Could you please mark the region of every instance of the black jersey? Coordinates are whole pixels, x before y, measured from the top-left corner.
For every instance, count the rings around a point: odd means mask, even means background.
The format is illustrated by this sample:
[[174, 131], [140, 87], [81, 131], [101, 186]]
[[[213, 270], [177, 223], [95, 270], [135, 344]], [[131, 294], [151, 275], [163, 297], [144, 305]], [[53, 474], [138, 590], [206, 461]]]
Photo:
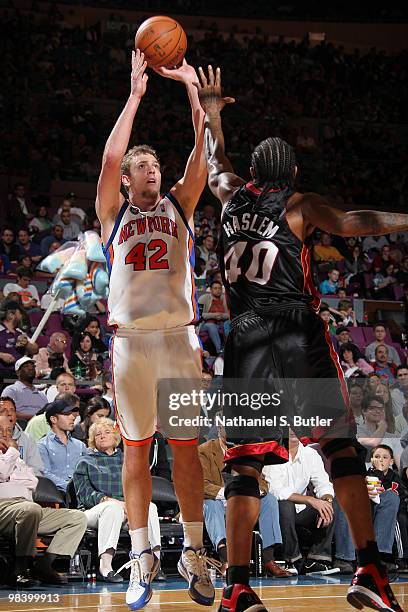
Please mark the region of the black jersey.
[[310, 248], [295, 236], [289, 228], [286, 218], [286, 203], [293, 191], [288, 188], [282, 190], [272, 189], [264, 194], [251, 183], [247, 183], [236, 192], [225, 208], [222, 217], [221, 258], [222, 273], [227, 291], [232, 319], [246, 311], [254, 311], [260, 315], [267, 315], [286, 305], [293, 306], [297, 304], [309, 305], [317, 310], [320, 302], [311, 278], [310, 267]]

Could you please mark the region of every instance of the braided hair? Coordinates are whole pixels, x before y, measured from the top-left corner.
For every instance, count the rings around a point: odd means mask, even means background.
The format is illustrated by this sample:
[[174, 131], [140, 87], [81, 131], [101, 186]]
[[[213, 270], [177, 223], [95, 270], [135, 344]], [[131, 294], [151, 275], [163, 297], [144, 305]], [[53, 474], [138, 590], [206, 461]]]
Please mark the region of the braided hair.
[[254, 183], [264, 185], [266, 184], [267, 188], [274, 187], [280, 188], [293, 187], [295, 178], [296, 157], [293, 148], [285, 141], [278, 137], [270, 137], [260, 142], [253, 151], [251, 158], [251, 164], [253, 169], [254, 179]]

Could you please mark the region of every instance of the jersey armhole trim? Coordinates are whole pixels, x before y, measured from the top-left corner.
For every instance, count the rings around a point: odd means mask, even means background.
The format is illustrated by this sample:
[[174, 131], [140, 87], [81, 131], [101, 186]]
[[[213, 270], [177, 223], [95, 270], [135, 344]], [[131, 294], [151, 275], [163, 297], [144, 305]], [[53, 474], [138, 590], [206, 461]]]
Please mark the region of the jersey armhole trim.
[[185, 213], [177, 199], [169, 192], [164, 196], [166, 197], [171, 201], [177, 210], [181, 217], [194, 243], [195, 239], [195, 238], [186, 217]]
[[102, 245], [103, 251], [106, 257], [109, 248], [113, 241], [125, 212], [128, 206], [128, 202], [129, 201], [125, 200], [122, 205], [115, 222], [113, 229], [107, 242], [106, 245]]

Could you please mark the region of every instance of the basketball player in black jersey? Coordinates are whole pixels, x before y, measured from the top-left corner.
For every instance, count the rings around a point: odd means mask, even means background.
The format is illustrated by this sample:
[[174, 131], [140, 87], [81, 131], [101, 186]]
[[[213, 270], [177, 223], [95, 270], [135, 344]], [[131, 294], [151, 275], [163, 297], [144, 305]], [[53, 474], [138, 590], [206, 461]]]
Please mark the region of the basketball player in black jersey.
[[[347, 395], [327, 328], [316, 312], [319, 302], [310, 278], [309, 246], [311, 234], [315, 228], [342, 236], [362, 236], [377, 235], [408, 230], [408, 215], [370, 211], [343, 212], [330, 206], [322, 197], [313, 193], [302, 194], [295, 191], [294, 182], [297, 169], [293, 149], [280, 138], [267, 138], [253, 150], [250, 169], [252, 180], [248, 182], [237, 176], [226, 156], [220, 114], [224, 101], [221, 92], [220, 69], [214, 74], [210, 65], [207, 76], [199, 69], [201, 83], [197, 83], [200, 102], [206, 114], [205, 142], [210, 188], [222, 204], [222, 242], [224, 277], [231, 313], [232, 323], [225, 350], [224, 377], [246, 379], [332, 379], [334, 392], [330, 398], [330, 416], [335, 416], [335, 428], [311, 428], [311, 435], [318, 440], [329, 463], [337, 498], [347, 516], [358, 555], [358, 567], [347, 595], [350, 604], [360, 610], [364, 605], [377, 610], [402, 611], [389, 585], [386, 569], [381, 563], [373, 529], [365, 479], [365, 465], [357, 451], [354, 420], [346, 408]], [[225, 490], [227, 513], [228, 574], [219, 612], [259, 612], [267, 610], [249, 586], [249, 565], [253, 527], [259, 515], [259, 495], [258, 476], [264, 464], [287, 460], [287, 451], [274, 440], [236, 446], [226, 452], [226, 462], [234, 477]], [[313, 398], [313, 404], [299, 397], [295, 407], [296, 413], [306, 416], [312, 414], [320, 398]]]

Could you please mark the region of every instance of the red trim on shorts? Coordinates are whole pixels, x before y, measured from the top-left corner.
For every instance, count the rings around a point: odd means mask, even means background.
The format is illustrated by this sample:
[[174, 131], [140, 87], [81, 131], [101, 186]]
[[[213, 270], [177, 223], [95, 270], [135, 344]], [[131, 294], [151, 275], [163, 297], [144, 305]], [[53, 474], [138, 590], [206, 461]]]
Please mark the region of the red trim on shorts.
[[[325, 330], [325, 339], [329, 349], [331, 358], [336, 368], [338, 379], [340, 383], [341, 391], [346, 409], [346, 423], [349, 424], [353, 423], [354, 417], [350, 405], [347, 385], [337, 352], [335, 351], [330, 334], [329, 327], [327, 322], [323, 322]], [[326, 428], [321, 427], [317, 427], [312, 429], [311, 433], [312, 437], [317, 441], [327, 432]]]
[[289, 455], [287, 449], [275, 441], [266, 441], [264, 442], [260, 442], [247, 444], [237, 445], [227, 450], [224, 456], [225, 462], [245, 456], [260, 455], [267, 453], [272, 453], [281, 460], [280, 463], [284, 461], [287, 462], [289, 459]]
[[325, 338], [329, 348], [330, 352], [330, 356], [337, 370], [338, 377], [341, 385], [341, 389], [343, 398], [348, 409], [349, 407], [349, 398], [347, 385], [345, 379], [343, 370], [342, 370], [338, 354], [335, 350], [333, 344], [330, 334], [328, 323], [324, 321], [325, 333]]
[[310, 248], [303, 244], [301, 255], [301, 262], [304, 278], [304, 287], [303, 289], [304, 293], [309, 293], [313, 298], [311, 305], [316, 311], [320, 308], [320, 304], [321, 300], [314, 284], [311, 276], [310, 255]]
[[122, 438], [124, 442], [125, 445], [130, 446], [143, 446], [149, 443], [153, 440], [153, 436], [151, 436], [143, 440], [137, 441], [133, 440], [129, 440], [122, 435]]
[[180, 446], [191, 446], [198, 445], [198, 438], [187, 440], [183, 440], [169, 439], [168, 437], [167, 441], [169, 445]]

